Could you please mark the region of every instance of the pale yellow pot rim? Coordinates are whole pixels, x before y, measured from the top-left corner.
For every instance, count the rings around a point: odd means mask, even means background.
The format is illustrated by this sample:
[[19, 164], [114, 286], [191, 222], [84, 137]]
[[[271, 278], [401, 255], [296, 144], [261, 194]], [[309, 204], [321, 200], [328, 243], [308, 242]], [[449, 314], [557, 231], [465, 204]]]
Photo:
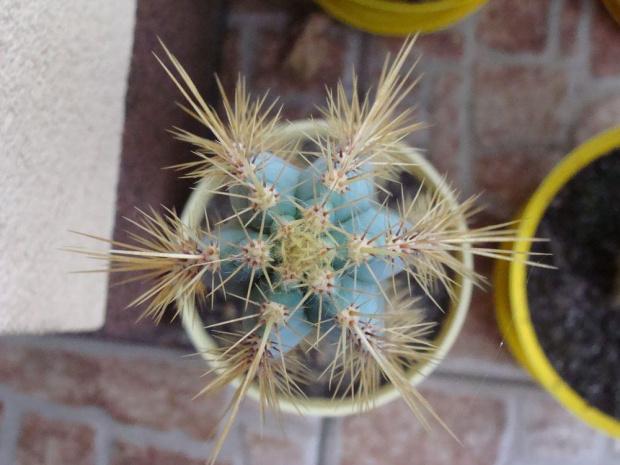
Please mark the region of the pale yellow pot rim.
[[[470, 303], [473, 287], [471, 280], [458, 277], [459, 284], [457, 305], [450, 308], [442, 329], [435, 342], [437, 346], [435, 357], [436, 361], [442, 361], [455, 341], [463, 325]], [[282, 397], [279, 402], [282, 411], [313, 416], [343, 416], [357, 413], [360, 411], [349, 398], [335, 400], [324, 398], [299, 399], [295, 404]], [[180, 307], [183, 325], [195, 349], [216, 371], [220, 370], [220, 363], [206, 352], [218, 347], [206, 330], [193, 302], [187, 302]], [[211, 192], [218, 187], [221, 180], [205, 179], [193, 191], [181, 216], [181, 221], [190, 228], [195, 228], [204, 218], [205, 206], [212, 196]], [[434, 168], [413, 149], [403, 144], [398, 144], [398, 150], [402, 157], [409, 161], [415, 160], [416, 166], [410, 169], [419, 173], [423, 173], [426, 180], [446, 198], [456, 209], [456, 199], [443, 178]], [[295, 138], [325, 130], [325, 124], [319, 120], [302, 120], [288, 124], [282, 127], [283, 137]], [[409, 374], [409, 381], [416, 386], [435, 369], [437, 362], [424, 362]], [[397, 398], [399, 394], [395, 388], [389, 384], [380, 390], [374, 401], [374, 408], [383, 405]], [[461, 261], [468, 269], [473, 270], [473, 255], [469, 249], [460, 254]], [[258, 401], [260, 397], [258, 389], [252, 385], [248, 392], [248, 397]], [[463, 218], [458, 227], [463, 230], [468, 227]], [[236, 380], [231, 383], [234, 387], [239, 386], [240, 380]]]
[[[516, 358], [539, 383], [557, 400], [576, 416], [592, 426], [613, 436], [620, 437], [620, 421], [591, 406], [563, 380], [550, 363], [539, 342], [530, 317], [530, 312], [527, 296], [527, 281], [528, 277], [527, 264], [516, 262], [505, 263], [497, 262], [494, 279], [495, 284], [496, 308], [499, 326]], [[620, 126], [596, 136], [579, 146], [552, 170], [532, 196], [520, 215], [520, 223], [516, 235], [517, 239], [530, 239], [534, 237], [541, 219], [554, 197], [574, 176], [591, 162], [620, 147]], [[526, 240], [520, 240], [511, 245], [516, 254], [525, 257], [530, 253], [531, 243]]]

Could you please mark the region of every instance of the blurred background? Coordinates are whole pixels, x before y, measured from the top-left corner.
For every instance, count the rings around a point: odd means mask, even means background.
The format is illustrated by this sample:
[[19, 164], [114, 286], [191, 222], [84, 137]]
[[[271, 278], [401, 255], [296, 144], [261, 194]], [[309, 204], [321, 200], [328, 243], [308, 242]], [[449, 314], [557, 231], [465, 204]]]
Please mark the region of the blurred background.
[[[479, 203], [487, 207], [478, 220], [481, 225], [509, 220], [514, 216], [552, 167], [575, 146], [601, 131], [620, 124], [620, 29], [599, 1], [593, 0], [491, 0], [472, 16], [445, 30], [420, 37], [415, 47], [421, 81], [407, 105], [416, 106], [418, 118], [429, 124], [407, 141], [420, 149], [465, 197], [483, 191]], [[124, 308], [144, 289], [138, 284], [108, 287], [104, 327], [91, 333], [44, 336], [6, 336], [0, 339], [0, 464], [198, 464], [206, 461], [225, 397], [191, 400], [204, 384], [202, 362], [195, 357], [182, 358], [193, 350], [179, 322], [155, 326], [151, 320], [136, 321], [140, 311]], [[404, 39], [371, 35], [338, 22], [310, 0], [138, 0], [129, 66], [120, 157], [114, 164], [118, 172], [113, 239], [127, 240], [123, 217], [136, 218], [135, 208], [163, 205], [181, 211], [192, 185], [164, 167], [189, 160], [189, 149], [165, 131], [175, 126], [199, 133], [205, 132], [174, 104], [182, 97], [150, 52], [160, 53], [159, 36], [189, 72], [208, 102], [219, 105], [213, 74], [217, 73], [230, 90], [239, 73], [246, 76], [251, 93], [279, 96], [287, 120], [317, 116], [316, 105], [324, 102], [325, 88], [350, 79], [352, 67], [357, 71], [363, 91], [376, 82], [387, 51], [396, 54]], [[412, 465], [563, 465], [620, 463], [620, 444], [580, 423], [533, 383], [513, 359], [502, 340], [495, 321], [491, 286], [476, 291], [465, 327], [447, 359], [420, 389], [461, 441], [462, 446], [441, 431], [427, 434], [401, 402], [394, 402], [371, 413], [344, 419], [286, 417], [285, 434], [269, 423], [261, 432], [256, 406], [247, 402], [217, 464], [222, 465]], [[486, 277], [490, 276], [492, 264], [482, 259], [475, 265]], [[10, 35], [4, 35], [1, 46], [8, 47]]]

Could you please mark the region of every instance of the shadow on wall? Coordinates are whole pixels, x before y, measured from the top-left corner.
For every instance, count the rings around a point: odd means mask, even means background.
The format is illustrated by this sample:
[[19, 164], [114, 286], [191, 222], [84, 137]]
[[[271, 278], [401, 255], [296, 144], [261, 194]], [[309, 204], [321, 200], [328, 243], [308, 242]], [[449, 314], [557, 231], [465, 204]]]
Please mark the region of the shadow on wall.
[[[130, 224], [122, 218], [136, 219], [136, 207], [142, 209], [160, 206], [181, 210], [190, 191], [192, 180], [179, 180], [179, 172], [162, 168], [188, 161], [191, 154], [187, 145], [174, 139], [168, 131], [176, 126], [207, 136], [203, 127], [174, 104], [182, 99], [178, 90], [151, 53], [163, 54], [158, 36], [184, 65], [208, 101], [215, 90], [213, 76], [218, 67], [226, 0], [138, 0], [136, 26], [126, 102], [126, 111], [114, 235], [114, 240], [126, 242], [129, 238], [126, 230]], [[163, 331], [150, 320], [135, 323], [138, 313], [128, 315], [125, 306], [147, 289], [139, 283], [131, 283], [120, 286], [112, 285], [118, 278], [112, 277], [108, 295], [106, 324], [96, 335], [116, 339], [130, 339], [136, 342], [146, 342], [154, 339], [173, 345], [184, 344], [185, 339], [180, 326], [174, 332], [168, 327]]]

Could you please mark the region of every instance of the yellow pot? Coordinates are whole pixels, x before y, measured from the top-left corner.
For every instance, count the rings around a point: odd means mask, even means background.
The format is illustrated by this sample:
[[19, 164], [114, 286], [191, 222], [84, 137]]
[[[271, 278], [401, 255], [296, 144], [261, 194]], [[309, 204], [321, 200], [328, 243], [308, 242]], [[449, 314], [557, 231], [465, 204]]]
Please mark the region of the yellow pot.
[[[515, 262], [497, 261], [494, 277], [496, 312], [499, 326], [512, 352], [521, 365], [529, 372], [531, 376], [566, 408], [586, 423], [613, 436], [620, 437], [620, 421], [591, 406], [560, 377], [546, 356], [537, 338], [530, 316], [527, 292], [527, 265]], [[593, 138], [580, 146], [571, 153], [548, 175], [527, 204], [521, 214], [517, 237], [521, 239], [530, 239], [535, 236], [539, 223], [552, 200], [565, 184], [587, 165], [616, 148], [620, 148], [620, 126]], [[508, 246], [524, 258], [530, 251], [531, 243], [526, 240], [516, 242]]]
[[620, 26], [620, 0], [603, 0], [603, 2], [611, 15]]
[[487, 0], [438, 0], [422, 3], [407, 3], [403, 1], [377, 0], [316, 0], [325, 10], [338, 19], [355, 27], [371, 33], [394, 36], [404, 36], [418, 32], [433, 32], [447, 27], [461, 20], [481, 7]]
[[[469, 307], [473, 285], [470, 280], [457, 276], [457, 299], [448, 310], [439, 335], [433, 342], [436, 347], [435, 360], [418, 363], [407, 375], [412, 385], [417, 385], [433, 371], [439, 361], [444, 358], [459, 334]], [[413, 149], [404, 144], [397, 144], [394, 153], [405, 164], [412, 175], [424, 181], [427, 188], [436, 191], [456, 208], [457, 204], [456, 200], [440, 174], [423, 158]], [[282, 411], [317, 416], [342, 416], [357, 413], [354, 403], [348, 398], [336, 401], [323, 398], [300, 399], [295, 405], [282, 397], [279, 402]], [[196, 349], [208, 363], [218, 371], [221, 364], [206, 351], [217, 348], [216, 342], [208, 333], [193, 302], [184, 302], [180, 307], [184, 327]], [[194, 190], [185, 207], [181, 217], [182, 222], [192, 230], [200, 228], [204, 220], [206, 206], [213, 196], [212, 192], [220, 186], [223, 179], [213, 177], [203, 180]], [[281, 134], [284, 139], [299, 140], [326, 130], [326, 126], [320, 121], [301, 120], [282, 127]], [[379, 390], [374, 402], [375, 408], [399, 397], [398, 391], [392, 385], [388, 384]], [[470, 251], [458, 254], [458, 258], [468, 269], [473, 270], [473, 257]], [[259, 400], [259, 390], [253, 385], [248, 392], [248, 397]], [[468, 226], [463, 218], [458, 227], [463, 230]], [[232, 383], [236, 388], [239, 384], [239, 379]]]

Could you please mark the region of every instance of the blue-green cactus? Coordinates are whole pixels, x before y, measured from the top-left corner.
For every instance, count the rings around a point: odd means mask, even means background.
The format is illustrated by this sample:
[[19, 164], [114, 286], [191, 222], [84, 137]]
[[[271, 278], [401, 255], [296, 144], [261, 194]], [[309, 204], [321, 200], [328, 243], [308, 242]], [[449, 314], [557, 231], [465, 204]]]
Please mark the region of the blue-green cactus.
[[345, 221], [355, 215], [359, 215], [372, 206], [375, 199], [375, 187], [373, 183], [371, 164], [362, 164], [355, 172], [351, 171], [345, 175], [346, 183], [342, 192], [334, 189], [338, 186], [329, 183], [329, 174], [338, 170], [338, 166], [331, 165], [323, 158], [319, 158], [299, 175], [299, 185], [296, 191], [295, 195], [299, 201], [309, 204], [328, 202], [333, 210], [333, 222], [340, 222]]
[[[287, 352], [294, 348], [310, 333], [309, 328], [321, 324], [332, 329], [338, 313], [345, 309], [357, 311], [365, 322], [371, 320], [373, 315], [382, 313], [386, 303], [380, 287], [389, 288], [387, 280], [404, 268], [403, 259], [366, 252], [373, 247], [385, 247], [388, 240], [403, 223], [398, 213], [377, 203], [371, 163], [362, 163], [344, 179], [353, 179], [339, 193], [325, 185], [327, 169], [326, 159], [320, 158], [302, 171], [274, 154], [261, 152], [254, 165], [255, 173], [265, 187], [279, 193], [272, 205], [262, 211], [259, 205], [252, 205], [251, 180], [247, 185], [237, 184], [232, 190], [240, 195], [245, 192], [248, 197], [232, 197], [232, 204], [238, 211], [249, 210], [239, 215], [239, 221], [231, 221], [216, 234], [204, 240], [212, 245], [219, 241], [222, 279], [227, 279], [233, 293], [266, 309], [276, 303], [286, 315], [270, 328], [269, 340], [274, 343], [280, 338], [279, 350]], [[238, 287], [244, 280], [248, 291], [240, 293]], [[337, 171], [341, 166], [335, 165], [329, 168]], [[254, 321], [247, 319], [245, 329]], [[270, 218], [267, 225], [263, 218]], [[264, 326], [257, 333], [263, 334]], [[255, 282], [248, 281], [251, 275]]]
[[[231, 203], [234, 210], [241, 213], [240, 218], [246, 221], [251, 220], [250, 224], [257, 227], [264, 221], [267, 226], [271, 225], [275, 217], [282, 216], [294, 216], [296, 212], [294, 199], [301, 172], [297, 167], [286, 161], [267, 152], [262, 152], [250, 160], [252, 169], [250, 178], [246, 178], [244, 183], [233, 185], [231, 189]], [[261, 210], [267, 214], [263, 216], [254, 213]]]

